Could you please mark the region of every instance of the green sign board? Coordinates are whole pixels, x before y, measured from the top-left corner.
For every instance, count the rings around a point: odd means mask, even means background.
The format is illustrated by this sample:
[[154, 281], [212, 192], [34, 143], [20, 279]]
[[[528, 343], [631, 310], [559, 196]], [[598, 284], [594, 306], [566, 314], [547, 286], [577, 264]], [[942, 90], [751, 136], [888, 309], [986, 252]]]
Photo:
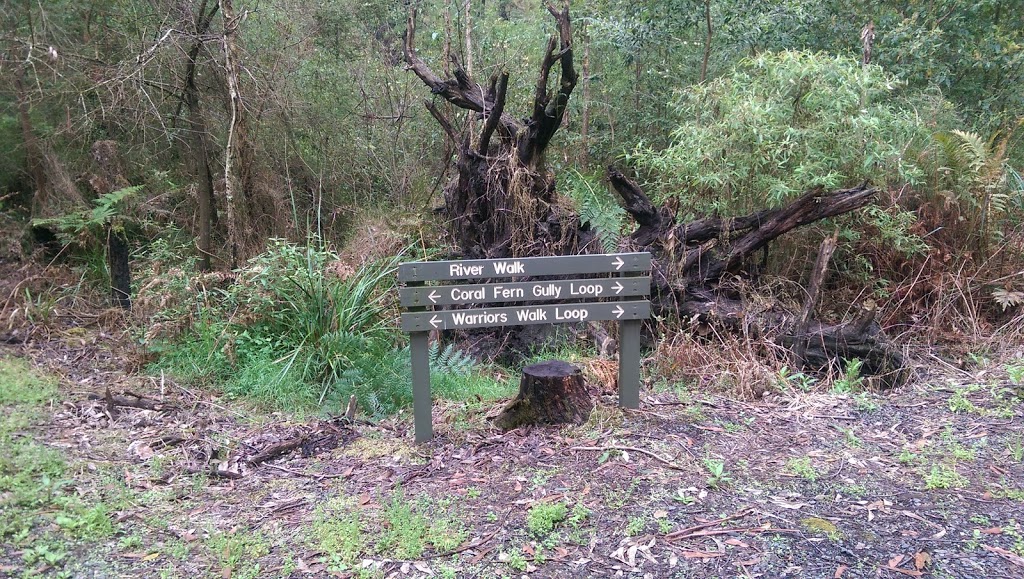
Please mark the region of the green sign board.
[[[428, 341], [430, 331], [556, 323], [615, 321], [619, 322], [619, 401], [622, 406], [636, 409], [639, 405], [640, 323], [650, 316], [650, 301], [640, 298], [650, 294], [651, 257], [649, 253], [614, 254], [404, 263], [400, 265], [398, 279], [407, 285], [399, 289], [401, 305], [410, 311], [402, 313], [402, 329], [410, 333], [416, 442], [432, 439]], [[483, 280], [487, 283], [436, 284], [443, 281]], [[544, 279], [589, 274], [601, 277], [570, 279]]]

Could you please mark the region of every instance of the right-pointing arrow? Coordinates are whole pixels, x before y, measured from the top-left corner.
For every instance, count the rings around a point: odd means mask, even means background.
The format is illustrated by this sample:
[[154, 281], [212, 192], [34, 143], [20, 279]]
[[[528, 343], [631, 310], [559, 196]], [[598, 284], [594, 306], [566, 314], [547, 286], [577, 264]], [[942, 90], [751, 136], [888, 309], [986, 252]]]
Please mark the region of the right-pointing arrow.
[[616, 256], [615, 260], [613, 260], [612, 264], [615, 265], [615, 269], [618, 270], [623, 266], [625, 262], [622, 260], [620, 256]]
[[621, 292], [624, 288], [621, 283], [617, 282], [612, 287], [615, 291], [616, 294], [620, 294]]
[[443, 319], [437, 317], [439, 316], [435, 315], [429, 320], [429, 322], [433, 328], [437, 328], [443, 323]]
[[625, 311], [620, 305], [617, 305], [615, 309], [612, 310], [614, 314], [615, 312], [616, 318], [620, 318]]

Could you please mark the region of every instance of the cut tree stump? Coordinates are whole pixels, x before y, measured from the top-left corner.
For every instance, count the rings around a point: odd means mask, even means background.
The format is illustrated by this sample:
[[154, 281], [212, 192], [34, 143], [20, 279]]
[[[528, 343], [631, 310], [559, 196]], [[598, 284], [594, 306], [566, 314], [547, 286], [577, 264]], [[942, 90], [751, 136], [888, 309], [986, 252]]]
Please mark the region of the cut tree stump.
[[578, 367], [560, 360], [547, 360], [524, 368], [518, 395], [493, 422], [505, 432], [523, 425], [554, 424], [581, 424], [587, 420], [593, 408], [593, 404], [587, 391], [582, 373]]

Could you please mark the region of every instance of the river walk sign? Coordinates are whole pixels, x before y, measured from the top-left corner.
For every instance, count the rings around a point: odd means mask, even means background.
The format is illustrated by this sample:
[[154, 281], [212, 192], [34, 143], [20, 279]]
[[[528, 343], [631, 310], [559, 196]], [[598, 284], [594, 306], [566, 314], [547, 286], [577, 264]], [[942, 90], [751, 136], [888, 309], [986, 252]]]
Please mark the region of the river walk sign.
[[[402, 329], [410, 334], [416, 442], [424, 442], [432, 438], [428, 342], [429, 331], [522, 325], [600, 321], [619, 321], [619, 404], [628, 408], [639, 408], [640, 325], [650, 314], [650, 283], [651, 257], [649, 253], [621, 253], [615, 254], [402, 263], [399, 268], [398, 281], [406, 285], [400, 289], [400, 303], [408, 312], [402, 313]], [[426, 282], [454, 282], [470, 282], [429, 286]], [[599, 276], [579, 279], [563, 279], [575, 275]], [[460, 305], [464, 309], [437, 309]], [[511, 278], [507, 283], [493, 281]]]

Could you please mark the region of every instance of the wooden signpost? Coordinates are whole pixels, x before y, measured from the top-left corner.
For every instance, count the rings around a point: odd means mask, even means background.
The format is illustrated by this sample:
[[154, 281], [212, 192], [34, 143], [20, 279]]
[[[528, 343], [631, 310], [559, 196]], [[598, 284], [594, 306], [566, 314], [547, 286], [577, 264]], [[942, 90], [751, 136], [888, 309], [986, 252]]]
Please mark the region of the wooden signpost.
[[[428, 338], [430, 331], [504, 326], [613, 320], [619, 322], [619, 404], [628, 408], [639, 408], [640, 325], [650, 314], [650, 302], [646, 298], [650, 291], [651, 256], [648, 252], [614, 254], [404, 263], [399, 266], [400, 302], [409, 311], [402, 313], [402, 329], [410, 334], [416, 443], [432, 439]], [[460, 283], [452, 285], [425, 285], [426, 282], [443, 282], [482, 281], [487, 283]], [[536, 279], [596, 274], [603, 276], [577, 279]], [[471, 306], [463, 309], [438, 309], [446, 306]], [[511, 279], [501, 284], [492, 280]], [[487, 308], [486, 304], [502, 304]]]

